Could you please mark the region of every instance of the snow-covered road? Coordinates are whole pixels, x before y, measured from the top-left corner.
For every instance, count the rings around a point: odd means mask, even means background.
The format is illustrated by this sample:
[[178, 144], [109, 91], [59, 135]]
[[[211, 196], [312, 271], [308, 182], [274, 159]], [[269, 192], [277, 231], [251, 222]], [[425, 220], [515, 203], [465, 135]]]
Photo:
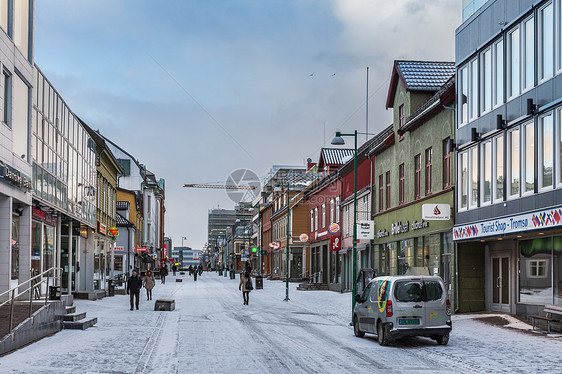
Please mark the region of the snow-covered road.
[[562, 372], [562, 336], [550, 336], [524, 331], [528, 326], [515, 321], [515, 329], [484, 323], [480, 319], [498, 320], [497, 316], [475, 315], [453, 315], [453, 329], [448, 346], [437, 346], [434, 341], [423, 338], [404, 339], [386, 347], [379, 346], [374, 335], [361, 339], [354, 337], [350, 324], [351, 296], [327, 291], [296, 291], [296, 284], [290, 284], [290, 301], [285, 303], [285, 283], [278, 281], [264, 281], [264, 289], [251, 291], [249, 305], [243, 305], [237, 281], [211, 273], [204, 273], [196, 282], [186, 274], [180, 284], [171, 275], [164, 286], [158, 280], [152, 298], [174, 298], [177, 310], [170, 312], [154, 312], [154, 302], [141, 297], [140, 311], [129, 311], [128, 296], [118, 295], [96, 301], [74, 300], [78, 312], [86, 311], [90, 317], [98, 317], [98, 324], [85, 331], [65, 330], [1, 358], [0, 373], [337, 373], [421, 373], [467, 373]]

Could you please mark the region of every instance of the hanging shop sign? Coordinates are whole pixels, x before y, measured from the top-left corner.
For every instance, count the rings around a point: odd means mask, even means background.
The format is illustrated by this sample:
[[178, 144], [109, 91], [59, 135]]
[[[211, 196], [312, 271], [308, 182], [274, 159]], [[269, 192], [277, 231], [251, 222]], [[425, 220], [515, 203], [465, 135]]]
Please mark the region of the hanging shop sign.
[[117, 228], [115, 227], [111, 227], [109, 230], [110, 234], [115, 237], [119, 236], [119, 232]]
[[107, 226], [104, 224], [98, 221], [97, 224], [97, 226], [98, 232], [104, 235], [107, 233]]
[[332, 234], [336, 234], [339, 233], [340, 229], [340, 226], [336, 223], [332, 223], [329, 228], [329, 230]]
[[136, 252], [146, 252], [147, 250], [147, 248], [145, 247], [137, 247], [136, 250]]
[[279, 249], [280, 247], [280, 242], [271, 242], [273, 243], [269, 243], [269, 247], [273, 249], [274, 250]]
[[422, 220], [450, 220], [450, 211], [451, 209], [449, 204], [422, 204]]
[[361, 239], [370, 240], [374, 239], [374, 228], [375, 224], [374, 221], [370, 220], [363, 220], [359, 221], [358, 219], [357, 224], [357, 239]]
[[337, 251], [341, 250], [341, 237], [339, 236], [335, 236], [330, 238], [330, 250], [333, 251]]
[[32, 189], [32, 185], [31, 178], [25, 174], [14, 168], [0, 161], [0, 180], [17, 188], [26, 192], [30, 191]]
[[306, 233], [302, 233], [304, 234], [301, 234], [299, 238], [301, 242], [307, 242], [309, 238], [307, 234]]
[[455, 226], [453, 229], [453, 240], [458, 240], [476, 238], [498, 235], [502, 235], [534, 230], [553, 228], [562, 226], [562, 206], [556, 208], [543, 210], [525, 214], [517, 215], [466, 225]]
[[115, 251], [120, 251], [118, 252], [124, 251], [124, 247], [120, 246], [117, 246], [113, 247], [114, 252]]

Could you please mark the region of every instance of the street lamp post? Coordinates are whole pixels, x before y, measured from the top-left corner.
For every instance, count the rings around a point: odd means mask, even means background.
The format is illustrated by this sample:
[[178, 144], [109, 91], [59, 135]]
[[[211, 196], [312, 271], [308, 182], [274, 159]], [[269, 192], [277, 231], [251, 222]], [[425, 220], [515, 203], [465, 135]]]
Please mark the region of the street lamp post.
[[330, 144], [335, 145], [344, 145], [345, 143], [342, 136], [354, 136], [354, 195], [353, 204], [354, 208], [353, 219], [353, 236], [352, 257], [353, 255], [352, 264], [352, 314], [351, 325], [353, 325], [353, 314], [355, 306], [356, 286], [357, 259], [356, 254], [357, 228], [357, 137], [358, 133], [356, 129], [353, 134], [346, 134], [337, 132], [335, 137]]

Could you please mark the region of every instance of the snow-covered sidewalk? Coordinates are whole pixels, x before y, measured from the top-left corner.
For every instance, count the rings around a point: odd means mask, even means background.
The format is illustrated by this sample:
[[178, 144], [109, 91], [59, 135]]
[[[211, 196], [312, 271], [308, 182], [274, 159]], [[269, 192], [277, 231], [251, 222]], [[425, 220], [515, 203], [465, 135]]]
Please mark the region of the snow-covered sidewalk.
[[[169, 276], [164, 286], [158, 280], [151, 301], [147, 301], [145, 293], [141, 291], [140, 310], [130, 311], [128, 295], [118, 295], [95, 301], [75, 300], [76, 310], [98, 318], [98, 324], [86, 331], [66, 330], [0, 358], [0, 373], [248, 373], [359, 373], [376, 372], [393, 373], [506, 372], [560, 372], [560, 353], [562, 349], [562, 337], [528, 332], [531, 327], [510, 316], [490, 314], [460, 315], [453, 316], [453, 329], [448, 346], [438, 346], [431, 340], [423, 338], [403, 339], [388, 347], [378, 346], [374, 335], [361, 339], [354, 337], [349, 322], [351, 318], [351, 295], [324, 291], [296, 291], [297, 284], [289, 284], [289, 301], [285, 303], [285, 282], [264, 280], [264, 289], [251, 291], [249, 305], [242, 305], [242, 297], [238, 289], [239, 281], [204, 272], [195, 283], [189, 275], [181, 276], [184, 282], [175, 282], [175, 277]], [[154, 311], [154, 301], [160, 298], [176, 300], [176, 310], [171, 312]]]

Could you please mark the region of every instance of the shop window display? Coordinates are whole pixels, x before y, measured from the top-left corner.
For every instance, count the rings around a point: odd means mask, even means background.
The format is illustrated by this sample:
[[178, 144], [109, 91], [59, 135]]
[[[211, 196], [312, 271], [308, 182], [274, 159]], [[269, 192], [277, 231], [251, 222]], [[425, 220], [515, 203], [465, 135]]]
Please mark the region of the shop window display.
[[552, 238], [537, 238], [520, 242], [520, 302], [532, 304], [549, 304], [553, 302], [552, 262]]

